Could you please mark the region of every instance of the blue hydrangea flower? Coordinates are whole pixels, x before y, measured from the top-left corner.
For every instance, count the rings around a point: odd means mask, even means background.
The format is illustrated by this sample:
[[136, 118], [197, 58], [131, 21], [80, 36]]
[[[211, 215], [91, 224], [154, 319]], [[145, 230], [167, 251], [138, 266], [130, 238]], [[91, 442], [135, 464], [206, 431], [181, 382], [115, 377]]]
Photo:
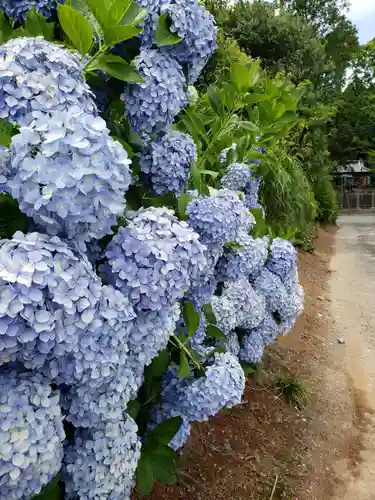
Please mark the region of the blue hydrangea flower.
[[207, 263], [204, 254], [205, 247], [200, 243], [198, 235], [184, 222], [179, 221], [170, 209], [152, 207], [147, 209], [141, 209], [130, 218], [127, 227], [120, 229], [108, 247], [105, 254], [108, 260], [110, 271], [110, 281], [136, 306], [137, 310], [150, 309], [154, 311], [167, 309], [183, 297], [185, 293], [194, 283], [203, 272]]
[[244, 196], [244, 202], [247, 208], [251, 210], [252, 209], [262, 209], [264, 217], [264, 211], [262, 207], [259, 202], [259, 193], [261, 181], [261, 178], [257, 176], [253, 176], [251, 180], [246, 184], [244, 191], [245, 198]]
[[44, 16], [48, 19], [52, 17], [56, 14], [56, 2], [62, 3], [63, 0], [0, 0], [0, 9], [4, 12], [11, 18], [16, 21], [21, 21], [25, 19], [28, 11], [34, 8]]
[[0, 306], [0, 363], [19, 359], [27, 368], [41, 370], [54, 382], [69, 384], [89, 383], [93, 387], [97, 387], [115, 374], [118, 366], [126, 362], [129, 350], [128, 342], [135, 314], [126, 297], [111, 287], [102, 286], [100, 279], [94, 274], [91, 266], [83, 254], [75, 253], [60, 238], [33, 233], [25, 235], [17, 231], [11, 240], [0, 240], [0, 291], [2, 299]]
[[237, 333], [235, 331], [231, 331], [227, 333], [226, 334], [226, 341], [221, 341], [216, 344], [223, 347], [227, 350], [227, 351], [231, 353], [235, 356], [238, 357], [240, 350], [240, 345]]
[[141, 451], [141, 442], [137, 435], [137, 425], [128, 415], [122, 421], [104, 423], [91, 429], [78, 429], [75, 434], [74, 443], [66, 449], [64, 457], [64, 465], [62, 473], [68, 498], [73, 498], [77, 496], [82, 500], [102, 499], [121, 500], [130, 500], [131, 492], [135, 484], [135, 474]]
[[187, 105], [187, 94], [185, 90], [185, 78], [181, 67], [175, 59], [157, 50], [143, 49], [135, 59], [136, 69], [144, 79], [143, 83], [127, 85], [122, 98], [125, 102], [125, 112], [134, 130], [145, 136], [149, 136], [153, 134], [162, 132], [170, 126], [179, 112]]
[[175, 327], [180, 315], [180, 305], [176, 303], [168, 308], [163, 308], [159, 310], [138, 311], [137, 316], [133, 323], [132, 329], [129, 336], [128, 342], [130, 354], [136, 358], [144, 366], [148, 366], [154, 357], [162, 350], [167, 347], [169, 339], [175, 330]]
[[237, 148], [237, 144], [235, 143], [233, 143], [230, 147], [226, 148], [220, 152], [219, 159], [220, 159], [220, 163], [221, 165], [225, 165], [227, 162], [228, 155], [231, 153], [235, 153]]
[[172, 131], [152, 143], [147, 149], [140, 159], [140, 165], [142, 172], [146, 174], [150, 179], [153, 191], [158, 195], [162, 195], [171, 192], [178, 196], [185, 190], [188, 180], [191, 168], [197, 157], [197, 149], [193, 140], [189, 135], [176, 131]]
[[267, 268], [272, 272], [280, 277], [284, 281], [287, 277], [292, 275], [296, 268], [298, 259], [296, 250], [292, 244], [288, 241], [281, 238], [275, 238], [272, 242], [270, 249], [270, 253], [269, 258], [267, 262]]
[[145, 22], [145, 30], [141, 37], [143, 46], [152, 47], [155, 41], [155, 31], [160, 14], [168, 14], [171, 23], [170, 30], [180, 36], [181, 41], [177, 44], [162, 48], [163, 52], [172, 55], [181, 65], [187, 65], [189, 77], [189, 83], [194, 83], [208, 60], [216, 49], [217, 45], [216, 39], [217, 33], [217, 28], [213, 16], [196, 0], [159, 0], [155, 1], [145, 0], [139, 0], [138, 3], [148, 9], [149, 15]]
[[136, 398], [139, 389], [143, 382], [144, 364], [138, 360], [136, 356], [129, 355], [125, 360], [119, 363], [115, 372], [111, 371], [111, 376], [98, 380], [82, 383], [76, 386], [70, 386], [68, 391], [62, 395], [62, 405], [67, 415], [67, 420], [77, 427], [91, 428], [103, 423], [111, 421], [122, 421], [124, 409], [129, 401]]
[[212, 308], [216, 318], [218, 327], [225, 333], [229, 332], [237, 327], [248, 329], [257, 327], [263, 319], [266, 311], [265, 306], [265, 300], [263, 296], [255, 290], [246, 278], [238, 281], [225, 284], [223, 292], [221, 296], [214, 296], [212, 300]]
[[215, 291], [217, 284], [216, 277], [212, 276], [205, 281], [191, 288], [186, 296], [187, 300], [192, 302], [194, 306], [195, 310], [199, 310], [205, 305], [210, 303]]
[[160, 6], [160, 14], [168, 14], [171, 21], [170, 29], [182, 39], [178, 44], [168, 47], [167, 51], [182, 64], [187, 64], [190, 83], [194, 83], [203, 69], [206, 63], [218, 46], [216, 40], [217, 32], [217, 28], [213, 17], [197, 0], [175, 0]]
[[163, 402], [162, 406], [166, 411], [175, 413], [186, 418], [190, 421], [206, 421], [210, 417], [215, 415], [224, 408], [229, 408], [241, 402], [245, 386], [245, 378], [242, 368], [237, 359], [233, 354], [227, 352], [225, 353], [217, 353], [210, 357], [206, 364], [206, 371], [205, 376], [197, 379], [180, 379], [172, 378], [163, 391]]
[[[93, 114], [97, 112], [91, 91], [85, 81], [82, 63], [78, 54], [70, 52], [60, 46], [47, 41], [41, 37], [32, 38], [22, 37], [13, 39], [0, 46], [0, 117], [22, 124], [28, 124], [28, 112], [39, 111], [45, 113], [53, 111], [65, 111], [76, 105], [84, 112]], [[13, 6], [15, 1], [10, 0]]]
[[208, 243], [212, 245], [223, 245], [229, 242], [236, 242], [249, 232], [255, 221], [254, 217], [249, 212], [242, 201], [237, 194], [231, 191], [222, 189], [210, 196], [200, 196], [190, 201], [187, 207], [188, 223], [201, 237], [203, 243]]
[[7, 185], [7, 189], [18, 202], [21, 210], [31, 217], [42, 231], [68, 238], [80, 244], [109, 234], [118, 217], [124, 213], [124, 197], [131, 180], [129, 168], [130, 161], [124, 148], [110, 137], [104, 119], [83, 113], [78, 107], [72, 107], [68, 112], [55, 112], [50, 115], [39, 112], [27, 127], [21, 127], [20, 133], [12, 138], [11, 149], [11, 169]]
[[300, 285], [296, 286], [296, 293], [290, 293], [282, 282], [280, 277], [270, 271], [265, 267], [264, 267], [258, 277], [254, 281], [254, 289], [260, 294], [264, 295], [269, 311], [275, 313], [279, 314], [281, 321], [291, 318], [294, 318], [300, 314], [303, 301], [303, 292], [301, 298], [301, 289]]
[[63, 428], [61, 411], [59, 405], [59, 392], [50, 390], [52, 389], [40, 374], [18, 373], [13, 370], [2, 370], [0, 374], [0, 493], [1, 499], [16, 500], [33, 497], [39, 494], [43, 486], [50, 482], [60, 469], [63, 456], [63, 449], [62, 444], [65, 437]]
[[269, 312], [267, 312], [261, 324], [250, 332], [255, 332], [260, 334], [263, 340], [263, 343], [266, 345], [274, 343], [276, 339], [280, 334], [280, 326], [276, 321], [273, 314]]
[[258, 363], [262, 359], [264, 351], [265, 345], [263, 338], [259, 329], [255, 329], [246, 333], [242, 341], [242, 345], [239, 354], [239, 358], [243, 361], [250, 363]]
[[240, 244], [241, 248], [232, 251], [229, 249], [219, 261], [217, 268], [217, 276], [219, 281], [235, 281], [252, 276], [256, 276], [258, 272], [260, 272], [268, 255], [268, 245], [269, 241], [267, 237], [261, 238], [252, 238], [250, 235], [243, 238]]
[[[247, 185], [251, 180], [253, 175], [248, 165], [241, 163], [231, 163], [228, 167], [225, 175], [221, 178], [221, 187], [235, 191], [243, 191]], [[222, 154], [227, 150], [225, 150], [220, 154]], [[229, 147], [228, 150], [232, 150]]]

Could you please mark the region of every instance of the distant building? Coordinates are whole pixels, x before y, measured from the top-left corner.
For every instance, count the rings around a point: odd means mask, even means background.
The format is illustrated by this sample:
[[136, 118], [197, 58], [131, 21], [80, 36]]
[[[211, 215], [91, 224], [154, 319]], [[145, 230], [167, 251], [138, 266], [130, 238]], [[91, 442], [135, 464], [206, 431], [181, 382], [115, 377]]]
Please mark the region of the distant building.
[[369, 172], [370, 170], [371, 169], [367, 168], [362, 160], [360, 160], [352, 163], [348, 163], [344, 166], [339, 166], [337, 169], [337, 173], [354, 173]]

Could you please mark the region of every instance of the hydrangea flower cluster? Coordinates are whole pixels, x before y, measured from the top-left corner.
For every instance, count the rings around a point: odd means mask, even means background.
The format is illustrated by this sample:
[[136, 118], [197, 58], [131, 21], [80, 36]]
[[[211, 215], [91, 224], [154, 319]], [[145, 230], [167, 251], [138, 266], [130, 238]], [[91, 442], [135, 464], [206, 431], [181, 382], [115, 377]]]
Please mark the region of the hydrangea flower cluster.
[[146, 174], [151, 181], [152, 189], [156, 194], [161, 195], [171, 192], [178, 196], [185, 190], [192, 165], [195, 161], [197, 156], [197, 148], [192, 138], [186, 134], [172, 131], [152, 143], [145, 153], [140, 157], [140, 165], [142, 172]]
[[66, 491], [68, 498], [74, 498], [78, 491], [80, 500], [89, 500], [102, 498], [115, 499], [129, 499], [135, 483], [135, 473], [140, 454], [141, 444], [137, 434], [137, 426], [133, 419], [128, 416], [123, 421], [103, 423], [92, 429], [79, 429], [76, 433], [73, 445], [69, 446], [66, 451], [64, 457], [63, 477], [65, 481]]
[[284, 240], [281, 238], [275, 238], [272, 242], [270, 249], [270, 253], [269, 258], [267, 264], [268, 269], [278, 276], [283, 280], [291, 276], [296, 268], [297, 260], [297, 253], [293, 245], [288, 241]]
[[10, 149], [11, 155], [11, 163], [7, 186], [10, 193], [19, 203], [20, 209], [33, 219], [38, 228], [46, 230], [49, 234], [61, 236], [79, 243], [101, 238], [111, 232], [111, 227], [116, 224], [117, 218], [124, 212], [124, 197], [131, 180], [129, 168], [130, 161], [124, 148], [110, 137], [104, 120], [83, 112], [79, 107], [73, 106], [69, 110], [49, 113], [33, 113], [33, 118], [27, 127], [21, 127], [19, 134], [13, 137]]
[[34, 8], [48, 19], [54, 16], [56, 12], [56, 2], [62, 3], [62, 0], [0, 0], [0, 9], [4, 12], [11, 18], [16, 21], [20, 21], [25, 19], [28, 11]]
[[227, 407], [229, 408], [241, 402], [242, 396], [244, 391], [245, 383], [244, 373], [238, 359], [232, 354], [227, 352], [220, 354], [214, 354], [206, 363], [206, 371], [205, 376], [194, 380], [171, 378], [164, 388], [163, 393], [163, 404], [160, 411], [168, 411], [169, 414], [175, 416], [179, 415], [185, 418], [189, 421], [205, 421], [219, 412], [222, 408]]
[[127, 227], [121, 228], [108, 247], [106, 254], [108, 260], [110, 279], [115, 285], [135, 306], [139, 310], [151, 310], [155, 311], [170, 307], [183, 297], [185, 293], [204, 270], [207, 262], [204, 253], [205, 247], [200, 242], [198, 236], [187, 223], [179, 221], [170, 209], [154, 208], [140, 209], [133, 218], [129, 218]]
[[186, 65], [188, 69], [189, 83], [193, 84], [199, 75], [208, 60], [216, 49], [217, 45], [216, 41], [217, 29], [213, 16], [196, 0], [137, 0], [140, 5], [148, 9], [149, 15], [145, 25], [145, 29], [142, 38], [142, 45], [149, 48], [153, 46], [155, 42], [155, 34], [158, 21], [160, 15], [168, 14], [171, 32], [179, 36], [181, 40], [178, 44], [165, 47], [161, 51], [172, 56], [182, 65]]
[[[51, 43], [40, 37], [33, 38], [22, 37], [13, 39], [0, 46], [0, 118], [7, 119], [18, 124], [28, 124], [29, 114], [35, 111], [46, 113], [53, 111], [67, 111], [73, 106], [79, 106], [82, 112], [97, 114], [96, 106], [91, 92], [84, 78], [83, 66], [79, 55], [68, 51], [60, 46]], [[12, 5], [19, 4], [19, 1], [8, 0]]]
[[261, 238], [254, 238], [250, 236], [246, 236], [240, 244], [240, 248], [232, 250], [233, 249], [226, 249], [224, 254], [218, 262], [217, 272], [219, 281], [235, 281], [257, 275], [263, 266], [268, 256], [268, 246], [269, 242], [267, 237]]
[[233, 191], [223, 189], [210, 196], [200, 196], [192, 200], [187, 207], [188, 223], [201, 237], [202, 241], [211, 245], [223, 245], [230, 242], [237, 242], [250, 231], [255, 221], [253, 216], [249, 213], [240, 197]]
[[1, 498], [12, 500], [18, 500], [22, 498], [30, 498], [40, 493], [41, 489], [53, 479], [60, 469], [63, 455], [62, 441], [65, 437], [62, 423], [63, 419], [59, 403], [59, 393], [52, 390], [47, 381], [39, 374], [21, 373], [11, 369], [0, 372], [0, 484]]
[[142, 84], [133, 84], [126, 87], [122, 98], [125, 102], [125, 112], [134, 130], [146, 137], [163, 132], [171, 125], [179, 112], [187, 105], [188, 97], [185, 87], [185, 78], [181, 66], [174, 58], [157, 50], [147, 49], [142, 49], [140, 55], [135, 58], [135, 67], [144, 80]]

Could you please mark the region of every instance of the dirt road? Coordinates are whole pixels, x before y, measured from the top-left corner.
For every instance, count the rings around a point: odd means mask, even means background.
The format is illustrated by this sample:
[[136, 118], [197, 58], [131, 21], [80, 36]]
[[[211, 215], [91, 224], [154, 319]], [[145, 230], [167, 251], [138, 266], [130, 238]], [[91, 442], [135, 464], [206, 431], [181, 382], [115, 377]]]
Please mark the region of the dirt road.
[[325, 369], [320, 365], [323, 370], [320, 403], [322, 410], [322, 429], [325, 425], [327, 453], [336, 452], [332, 470], [336, 477], [336, 484], [330, 497], [335, 500], [375, 500], [375, 308], [375, 215], [352, 215], [341, 217], [338, 222], [339, 228], [335, 238], [335, 252], [331, 260], [327, 312], [330, 317], [326, 347]]

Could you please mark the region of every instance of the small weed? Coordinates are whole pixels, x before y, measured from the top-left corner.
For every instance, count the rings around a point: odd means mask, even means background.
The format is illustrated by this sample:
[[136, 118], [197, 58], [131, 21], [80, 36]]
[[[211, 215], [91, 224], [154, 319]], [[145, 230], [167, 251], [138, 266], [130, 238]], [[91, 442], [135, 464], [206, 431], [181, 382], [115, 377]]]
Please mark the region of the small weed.
[[276, 382], [276, 387], [278, 391], [279, 395], [284, 396], [287, 401], [295, 405], [299, 410], [308, 402], [309, 398], [309, 393], [302, 380], [297, 377], [293, 375], [279, 376]]

